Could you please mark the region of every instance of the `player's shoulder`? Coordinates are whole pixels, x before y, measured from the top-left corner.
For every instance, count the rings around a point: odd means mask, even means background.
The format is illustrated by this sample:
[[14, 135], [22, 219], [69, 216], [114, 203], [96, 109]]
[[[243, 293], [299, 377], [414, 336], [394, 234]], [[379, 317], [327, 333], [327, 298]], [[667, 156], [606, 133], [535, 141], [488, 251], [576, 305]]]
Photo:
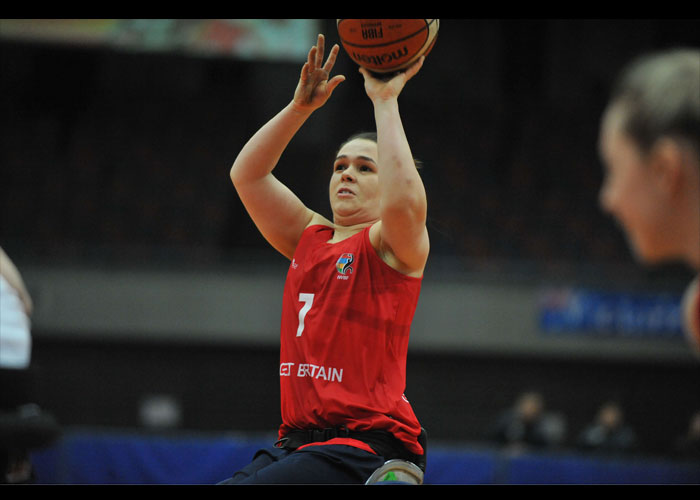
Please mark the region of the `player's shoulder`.
[[369, 228], [369, 237], [370, 243], [380, 258], [390, 267], [402, 274], [416, 278], [422, 277], [429, 249], [429, 241], [427, 235], [427, 230], [425, 230], [424, 240], [420, 244], [415, 246], [424, 248], [424, 254], [420, 258], [420, 264], [409, 265], [400, 258], [382, 237], [382, 222], [380, 221]]

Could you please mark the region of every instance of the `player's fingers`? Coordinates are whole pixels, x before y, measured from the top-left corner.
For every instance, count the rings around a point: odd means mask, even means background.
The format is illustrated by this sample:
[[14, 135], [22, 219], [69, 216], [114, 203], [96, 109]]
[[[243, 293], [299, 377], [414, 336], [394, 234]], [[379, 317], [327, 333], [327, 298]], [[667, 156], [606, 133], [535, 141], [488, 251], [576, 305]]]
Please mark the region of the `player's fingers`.
[[309, 69], [309, 64], [308, 62], [303, 65], [300, 76], [300, 81], [305, 83], [308, 79]]
[[313, 69], [315, 67], [316, 63], [317, 46], [313, 46], [309, 51], [306, 64], [311, 68]]
[[345, 77], [342, 75], [337, 75], [330, 80], [329, 81], [327, 85], [327, 91], [329, 96], [330, 96], [337, 86], [345, 80]]
[[407, 82], [409, 80], [418, 73], [422, 67], [423, 64], [425, 59], [425, 56], [421, 56], [418, 61], [417, 61], [406, 70], [405, 74]]
[[318, 35], [317, 44], [316, 58], [315, 63], [317, 68], [323, 67], [323, 60], [325, 49], [325, 40], [324, 35], [320, 34]]
[[339, 52], [339, 47], [337, 44], [332, 47], [327, 60], [323, 68], [323, 69], [329, 73], [332, 69], [337, 59], [337, 56]]

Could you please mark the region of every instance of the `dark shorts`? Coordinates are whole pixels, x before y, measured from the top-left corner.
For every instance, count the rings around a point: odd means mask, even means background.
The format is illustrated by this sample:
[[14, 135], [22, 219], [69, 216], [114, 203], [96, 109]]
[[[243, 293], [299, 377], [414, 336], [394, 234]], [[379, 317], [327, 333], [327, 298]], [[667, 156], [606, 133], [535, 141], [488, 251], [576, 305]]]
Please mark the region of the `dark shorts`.
[[258, 451], [250, 464], [234, 474], [231, 478], [223, 481], [218, 484], [363, 484], [376, 469], [382, 466], [385, 461], [383, 457], [352, 446], [351, 445], [318, 445], [308, 446], [293, 452], [282, 448], [271, 447]]

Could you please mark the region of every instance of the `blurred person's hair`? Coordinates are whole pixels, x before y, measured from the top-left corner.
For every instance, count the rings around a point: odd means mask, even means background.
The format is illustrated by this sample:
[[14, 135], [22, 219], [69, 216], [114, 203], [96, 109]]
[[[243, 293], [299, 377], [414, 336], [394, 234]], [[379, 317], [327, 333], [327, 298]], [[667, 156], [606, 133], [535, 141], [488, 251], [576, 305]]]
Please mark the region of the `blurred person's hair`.
[[614, 106], [623, 113], [622, 130], [634, 140], [642, 152], [648, 153], [659, 138], [667, 137], [692, 147], [696, 156], [700, 157], [700, 71], [700, 50], [692, 48], [678, 48], [644, 55], [634, 60], [622, 71], [611, 94], [610, 107]]

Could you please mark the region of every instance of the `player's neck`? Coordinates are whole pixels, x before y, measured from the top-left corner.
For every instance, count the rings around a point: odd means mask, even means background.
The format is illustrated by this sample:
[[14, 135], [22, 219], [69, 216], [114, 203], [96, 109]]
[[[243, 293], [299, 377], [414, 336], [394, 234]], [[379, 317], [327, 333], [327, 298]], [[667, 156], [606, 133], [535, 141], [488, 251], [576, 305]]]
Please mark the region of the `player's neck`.
[[336, 243], [344, 240], [373, 225], [376, 221], [371, 221], [347, 226], [343, 225], [335, 224], [333, 226], [334, 232], [331, 238], [327, 243]]

